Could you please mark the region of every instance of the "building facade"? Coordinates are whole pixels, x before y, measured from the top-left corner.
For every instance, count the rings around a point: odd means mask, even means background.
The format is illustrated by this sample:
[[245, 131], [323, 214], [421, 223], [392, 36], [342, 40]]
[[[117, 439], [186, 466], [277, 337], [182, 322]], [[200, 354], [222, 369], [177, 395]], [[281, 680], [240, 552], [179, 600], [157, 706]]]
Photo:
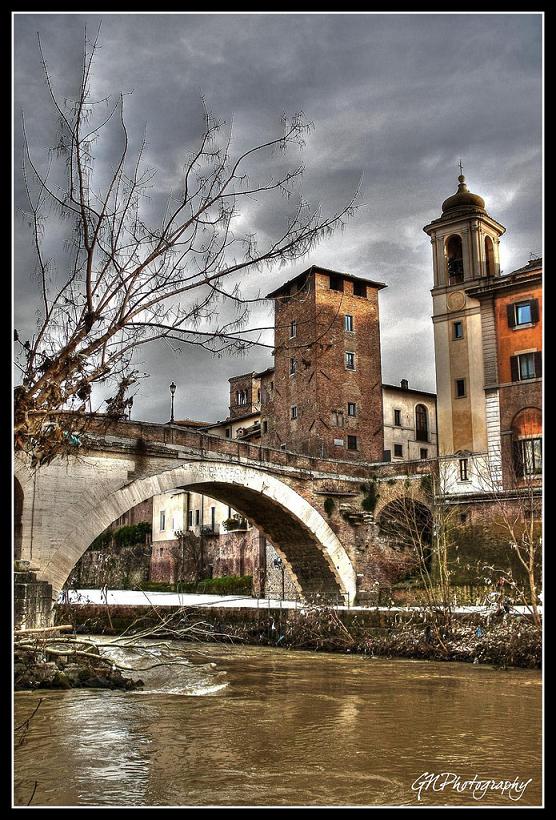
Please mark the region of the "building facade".
[[499, 244], [505, 228], [487, 213], [483, 198], [468, 191], [464, 177], [460, 176], [457, 192], [442, 203], [442, 215], [424, 228], [432, 243], [434, 286], [432, 290], [437, 394], [438, 450], [441, 459], [444, 490], [452, 494], [469, 495], [508, 489], [517, 475], [542, 470], [541, 421], [542, 326], [541, 319], [541, 260], [537, 259], [509, 275], [500, 275]]
[[402, 379], [399, 386], [382, 384], [384, 429], [384, 461], [404, 461], [422, 459], [433, 459], [437, 457], [436, 402], [436, 394], [410, 388], [407, 380]]
[[531, 480], [539, 480], [542, 474], [542, 259], [529, 260], [527, 265], [490, 283], [470, 289], [469, 295], [480, 302], [483, 321], [483, 355], [485, 378], [485, 403], [487, 410], [487, 435], [491, 469], [495, 468], [498, 485], [507, 489]]
[[386, 285], [342, 273], [313, 266], [268, 295], [275, 303], [275, 372], [261, 379], [261, 443], [268, 446], [329, 458], [381, 461], [383, 456], [383, 438], [380, 341], [378, 292]]

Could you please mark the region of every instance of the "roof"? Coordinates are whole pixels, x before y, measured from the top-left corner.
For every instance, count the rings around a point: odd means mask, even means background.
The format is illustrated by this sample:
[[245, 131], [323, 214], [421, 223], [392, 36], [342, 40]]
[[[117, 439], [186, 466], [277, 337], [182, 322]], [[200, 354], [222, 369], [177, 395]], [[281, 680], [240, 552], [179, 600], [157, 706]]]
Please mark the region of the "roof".
[[409, 387], [404, 388], [399, 385], [394, 385], [382, 383], [382, 389], [386, 388], [401, 392], [408, 393], [416, 393], [422, 395], [427, 396], [436, 399], [438, 394]]
[[278, 288], [268, 294], [265, 298], [273, 298], [279, 294], [284, 289], [302, 278], [315, 272], [319, 272], [341, 276], [351, 280], [362, 282], [378, 289], [382, 289], [388, 286], [384, 283], [378, 282], [361, 277], [345, 272], [332, 270], [316, 265], [312, 266], [291, 279], [285, 282]]
[[206, 429], [210, 429], [224, 425], [228, 425], [232, 423], [260, 415], [260, 411], [256, 411], [233, 417], [229, 417], [224, 420], [209, 424], [206, 425]]
[[518, 288], [523, 285], [528, 286], [534, 281], [542, 281], [542, 258], [537, 258], [529, 261], [526, 265], [507, 274], [493, 278], [483, 284], [466, 289], [466, 293], [476, 298], [487, 297], [498, 291]]
[[188, 427], [200, 428], [205, 427], [211, 424], [210, 422], [193, 420], [189, 419], [181, 419], [179, 420], [175, 420], [174, 423], [176, 425]]
[[275, 372], [275, 368], [276, 367], [272, 366], [264, 370], [256, 373], [254, 373], [254, 376], [258, 378], [262, 378], [263, 377], [271, 374]]

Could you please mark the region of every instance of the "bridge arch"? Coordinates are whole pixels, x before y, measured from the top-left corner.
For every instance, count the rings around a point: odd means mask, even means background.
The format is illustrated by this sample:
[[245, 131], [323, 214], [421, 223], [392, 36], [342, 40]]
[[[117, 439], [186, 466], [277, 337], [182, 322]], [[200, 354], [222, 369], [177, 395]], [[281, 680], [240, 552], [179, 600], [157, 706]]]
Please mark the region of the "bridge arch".
[[181, 463], [179, 467], [164, 470], [157, 474], [135, 480], [104, 495], [92, 486], [90, 492], [96, 496], [88, 500], [94, 515], [83, 515], [84, 499], [77, 514], [69, 515], [71, 534], [41, 568], [40, 577], [52, 583], [54, 592], [59, 592], [77, 561], [99, 533], [133, 506], [155, 495], [177, 488], [194, 490], [230, 505], [244, 516], [271, 542], [287, 566], [301, 594], [306, 597], [347, 595], [352, 603], [355, 597], [356, 583], [355, 570], [343, 546], [326, 521], [313, 506], [289, 485], [266, 472], [238, 463], [192, 461]]

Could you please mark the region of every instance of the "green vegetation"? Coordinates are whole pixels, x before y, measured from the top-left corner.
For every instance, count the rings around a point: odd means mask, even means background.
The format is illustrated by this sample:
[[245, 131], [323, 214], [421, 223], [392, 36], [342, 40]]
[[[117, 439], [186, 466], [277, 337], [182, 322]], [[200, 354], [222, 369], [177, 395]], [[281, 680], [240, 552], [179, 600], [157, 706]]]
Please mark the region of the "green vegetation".
[[252, 576], [222, 576], [222, 577], [203, 579], [199, 581], [184, 582], [180, 582], [173, 584], [163, 582], [145, 581], [140, 584], [139, 589], [143, 591], [195, 593], [229, 595], [252, 595]]
[[135, 525], [129, 525], [121, 527], [115, 530], [107, 530], [95, 538], [89, 548], [92, 551], [99, 551], [107, 548], [112, 544], [118, 548], [145, 543], [146, 536], [151, 534], [151, 524], [147, 522], [141, 522]]
[[236, 517], [232, 517], [227, 519], [222, 522], [223, 526], [226, 531], [230, 531], [240, 529], [247, 529], [247, 521], [243, 518]]
[[362, 509], [368, 512], [373, 513], [379, 498], [380, 497], [378, 492], [376, 479], [373, 478], [369, 484], [360, 486], [364, 494], [361, 504]]

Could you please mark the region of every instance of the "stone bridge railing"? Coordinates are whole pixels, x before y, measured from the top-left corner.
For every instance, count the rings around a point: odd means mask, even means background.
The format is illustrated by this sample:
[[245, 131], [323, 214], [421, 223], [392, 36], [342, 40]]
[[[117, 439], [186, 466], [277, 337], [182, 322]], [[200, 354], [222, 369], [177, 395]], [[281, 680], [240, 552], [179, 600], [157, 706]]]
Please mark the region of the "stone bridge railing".
[[[295, 469], [301, 479], [305, 475], [308, 479], [314, 474], [329, 474], [331, 478], [339, 474], [364, 481], [375, 475], [382, 478], [399, 475], [419, 475], [431, 473], [431, 460], [421, 460], [398, 462], [365, 462], [349, 460], [323, 458], [236, 440], [223, 438], [182, 426], [135, 421], [111, 421], [99, 414], [85, 417], [83, 443], [87, 442], [87, 433], [94, 434], [89, 443], [96, 447], [104, 441], [107, 449], [111, 449], [119, 438], [133, 440], [135, 452], [142, 446], [147, 456], [158, 444], [166, 448], [166, 452], [174, 447], [183, 447], [197, 452], [199, 457], [222, 456], [228, 461], [246, 461], [256, 465], [271, 467]], [[79, 419], [82, 424], [82, 415]]]

